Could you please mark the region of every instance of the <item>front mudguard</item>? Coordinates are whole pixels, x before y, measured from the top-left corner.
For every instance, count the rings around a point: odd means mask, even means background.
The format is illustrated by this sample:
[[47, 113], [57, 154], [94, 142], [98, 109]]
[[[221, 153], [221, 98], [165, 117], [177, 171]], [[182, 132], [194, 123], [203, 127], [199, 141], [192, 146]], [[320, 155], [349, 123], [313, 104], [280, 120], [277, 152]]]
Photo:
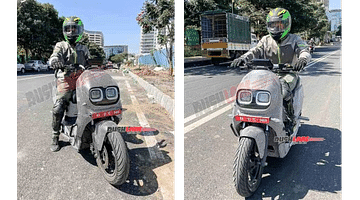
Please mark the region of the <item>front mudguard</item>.
[[96, 150], [101, 151], [103, 144], [105, 138], [108, 132], [108, 128], [111, 127], [117, 127], [117, 125], [115, 122], [108, 120], [98, 122], [95, 126], [95, 131], [93, 134], [93, 142], [96, 149]]
[[239, 135], [239, 139], [241, 139], [243, 137], [252, 138], [255, 140], [260, 156], [261, 160], [263, 158], [266, 153], [267, 139], [264, 129], [260, 127], [256, 126], [249, 126], [242, 129], [241, 128]]

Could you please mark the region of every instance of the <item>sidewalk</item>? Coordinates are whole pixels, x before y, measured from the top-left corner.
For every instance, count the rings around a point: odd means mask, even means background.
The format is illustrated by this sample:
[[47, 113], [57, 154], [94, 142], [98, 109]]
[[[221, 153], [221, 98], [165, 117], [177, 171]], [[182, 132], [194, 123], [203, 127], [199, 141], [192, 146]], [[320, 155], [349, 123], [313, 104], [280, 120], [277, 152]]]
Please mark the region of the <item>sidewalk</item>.
[[[147, 91], [136, 81], [131, 76], [125, 75], [117, 70], [108, 71], [118, 84], [120, 91], [121, 99], [124, 111], [122, 120], [119, 124], [120, 127], [137, 126], [154, 128], [158, 131], [133, 134], [130, 133], [125, 135], [124, 139], [127, 143], [131, 164], [129, 178], [130, 182], [126, 183], [130, 194], [145, 196], [150, 199], [174, 199], [174, 134], [173, 136], [174, 124], [167, 113], [165, 115], [165, 109], [159, 105], [154, 103], [148, 98]], [[162, 147], [158, 145], [160, 141], [164, 141], [165, 146]]]
[[[157, 88], [162, 84], [157, 82], [152, 82], [152, 84], [140, 77], [133, 72], [127, 69], [123, 71], [123, 75], [127, 75], [129, 76], [138, 83], [139, 83], [139, 85], [145, 89], [148, 94], [148, 97], [153, 99], [153, 100], [164, 108], [166, 109], [166, 110], [169, 114], [172, 120], [174, 121], [175, 117], [175, 102], [173, 98], [170, 96], [174, 96], [174, 84], [172, 81], [171, 91], [167, 91], [169, 90], [169, 88], [165, 88], [163, 85], [161, 89]], [[159, 76], [154, 76], [153, 79], [159, 79], [164, 78]], [[166, 93], [161, 90], [166, 90], [168, 94], [164, 94]], [[119, 69], [123, 70], [123, 68]]]

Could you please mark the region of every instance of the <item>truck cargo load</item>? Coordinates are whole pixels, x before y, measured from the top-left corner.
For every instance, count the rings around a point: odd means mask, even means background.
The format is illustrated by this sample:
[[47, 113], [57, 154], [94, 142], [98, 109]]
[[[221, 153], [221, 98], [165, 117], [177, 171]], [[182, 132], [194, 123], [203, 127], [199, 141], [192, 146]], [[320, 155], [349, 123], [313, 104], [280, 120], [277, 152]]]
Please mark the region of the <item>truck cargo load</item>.
[[213, 11], [208, 11], [204, 12], [201, 16], [201, 35], [202, 53], [203, 57], [214, 58], [234, 58], [238, 57], [249, 50], [252, 42], [251, 37], [250, 22], [248, 17], [241, 16], [234, 14], [218, 10]]

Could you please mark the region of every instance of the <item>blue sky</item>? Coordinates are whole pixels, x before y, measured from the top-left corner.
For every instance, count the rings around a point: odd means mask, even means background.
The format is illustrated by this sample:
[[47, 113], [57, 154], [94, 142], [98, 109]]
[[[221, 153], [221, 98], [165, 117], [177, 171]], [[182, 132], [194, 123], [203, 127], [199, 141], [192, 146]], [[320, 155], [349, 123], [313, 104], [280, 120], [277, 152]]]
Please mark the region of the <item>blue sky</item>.
[[[105, 45], [128, 45], [130, 53], [139, 53], [140, 31], [140, 27], [135, 19], [138, 13], [140, 13], [144, 0], [120, 0], [116, 1], [112, 0], [43, 0], [36, 0], [39, 2], [52, 4], [58, 12], [60, 16], [64, 16], [66, 17], [75, 15], [81, 18], [84, 23], [86, 30], [97, 31], [101, 31], [104, 35], [104, 41]], [[341, 8], [341, 0], [330, 0], [329, 5], [330, 9], [337, 9]], [[181, 2], [183, 1], [175, 0], [177, 2]]]
[[128, 45], [129, 53], [139, 53], [140, 31], [140, 27], [137, 23], [136, 18], [138, 13], [140, 13], [144, 0], [127, 0], [129, 1], [121, 0], [116, 1], [108, 0], [40, 0], [36, 0], [41, 3], [48, 3], [52, 4], [59, 14], [59, 16], [77, 16], [81, 18], [84, 24], [86, 30], [97, 31], [101, 31], [104, 36], [104, 42], [105, 46], [110, 45]]
[[341, 0], [329, 0], [329, 10], [336, 9], [341, 9]]

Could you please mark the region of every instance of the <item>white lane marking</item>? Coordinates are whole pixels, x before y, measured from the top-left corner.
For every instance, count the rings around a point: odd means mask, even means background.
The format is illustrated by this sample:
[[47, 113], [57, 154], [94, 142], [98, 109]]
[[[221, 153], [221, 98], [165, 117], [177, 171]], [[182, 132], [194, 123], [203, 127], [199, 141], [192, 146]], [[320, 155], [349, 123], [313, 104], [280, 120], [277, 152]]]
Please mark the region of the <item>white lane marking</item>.
[[229, 110], [233, 107], [233, 104], [230, 104], [225, 107], [209, 115], [208, 115], [197, 121], [184, 128], [184, 134], [185, 134], [190, 131], [205, 123], [210, 120], [220, 115]]
[[234, 99], [236, 97], [234, 96], [231, 97], [215, 105], [211, 106], [210, 107], [198, 112], [199, 113], [196, 113], [185, 118], [184, 120], [184, 124], [190, 121], [207, 113], [218, 108], [223, 105], [228, 104], [226, 103], [231, 103], [231, 105]]
[[[155, 136], [151, 134], [152, 135], [144, 135], [145, 142], [148, 149], [148, 150], [151, 160], [163, 160], [165, 159], [162, 152], [156, 147], [157, 141]], [[137, 117], [139, 121], [140, 126], [145, 128], [149, 128], [150, 126], [144, 114], [140, 108], [139, 107], [139, 103], [136, 98], [134, 94], [134, 92], [129, 83], [126, 79], [125, 83], [130, 94], [130, 97], [133, 105], [136, 112]], [[159, 185], [159, 189], [163, 197], [169, 197], [169, 195], [167, 191], [167, 184], [163, 184], [161, 179], [160, 178]], [[159, 177], [164, 175], [161, 173], [156, 175]], [[166, 167], [165, 169], [160, 169], [162, 170], [169, 171]], [[164, 199], [168, 199], [170, 198], [166, 198]]]
[[308, 68], [317, 63], [318, 62], [319, 62], [329, 57], [334, 54], [339, 52], [341, 50], [337, 50], [333, 52], [332, 52], [321, 57], [310, 62], [304, 69]]
[[[232, 102], [231, 104], [209, 115], [189, 125], [184, 128], [184, 134], [194, 129], [212, 119], [231, 109], [233, 105]], [[215, 108], [219, 104], [224, 104], [224, 102], [221, 102], [216, 105], [214, 105], [214, 108], [209, 109], [211, 108], [205, 109], [208, 111], [201, 111], [188, 117], [184, 120], [184, 124], [185, 123], [209, 112]], [[312, 66], [313, 65], [336, 53], [340, 51], [341, 50], [337, 50], [337, 51], [332, 52], [321, 57], [309, 63], [309, 64], [305, 69]], [[226, 99], [225, 102], [227, 102]]]
[[50, 76], [54, 76], [54, 78], [55, 78], [54, 74], [48, 74], [50, 75], [36, 76], [36, 75], [32, 77], [23, 78], [19, 79], [18, 77], [17, 81], [27, 80], [32, 79], [46, 77]]
[[[139, 121], [140, 126], [146, 128], [150, 128], [150, 126], [144, 114], [140, 108], [139, 107], [140, 104], [139, 103], [136, 98], [132, 89], [128, 81], [126, 80], [125, 79], [125, 83], [130, 94], [130, 97], [136, 113], [137, 117]], [[154, 135], [146, 135], [142, 136], [144, 137], [146, 144], [148, 148], [149, 154], [151, 159], [164, 159], [164, 157], [161, 151], [157, 151], [153, 148], [156, 147], [157, 141]]]

